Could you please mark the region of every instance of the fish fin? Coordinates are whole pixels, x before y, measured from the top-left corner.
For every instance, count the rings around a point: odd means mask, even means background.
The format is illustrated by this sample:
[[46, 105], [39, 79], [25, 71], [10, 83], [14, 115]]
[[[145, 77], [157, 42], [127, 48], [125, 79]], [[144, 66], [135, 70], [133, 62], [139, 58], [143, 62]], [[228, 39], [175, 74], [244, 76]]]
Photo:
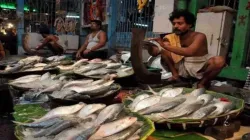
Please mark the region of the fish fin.
[[158, 93], [153, 90], [149, 85], [147, 85], [149, 90], [147, 90], [155, 95], [158, 95]]

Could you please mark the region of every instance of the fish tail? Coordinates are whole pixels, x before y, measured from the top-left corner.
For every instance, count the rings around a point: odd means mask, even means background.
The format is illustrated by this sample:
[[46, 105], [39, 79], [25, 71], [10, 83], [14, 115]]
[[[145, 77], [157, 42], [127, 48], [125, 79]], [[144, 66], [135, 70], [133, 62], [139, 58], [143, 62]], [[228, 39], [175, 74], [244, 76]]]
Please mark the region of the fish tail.
[[38, 96], [39, 98], [39, 95], [43, 92], [38, 92], [37, 94], [36, 92], [32, 98], [32, 100], [35, 100]]
[[20, 122], [16, 121], [11, 121], [14, 123], [20, 125], [27, 125], [27, 123]]
[[147, 85], [149, 90], [147, 90], [155, 95], [158, 95], [158, 93], [153, 90], [149, 85]]

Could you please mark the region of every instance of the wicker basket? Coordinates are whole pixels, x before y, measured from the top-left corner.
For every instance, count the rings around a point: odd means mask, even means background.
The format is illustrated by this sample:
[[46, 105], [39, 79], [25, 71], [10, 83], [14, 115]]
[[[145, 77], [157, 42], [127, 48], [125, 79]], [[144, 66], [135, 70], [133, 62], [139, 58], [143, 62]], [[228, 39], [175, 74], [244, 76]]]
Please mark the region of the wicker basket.
[[[208, 118], [197, 120], [179, 119], [167, 120], [164, 122], [155, 122], [156, 125], [158, 125], [166, 127], [169, 129], [181, 128], [185, 130], [191, 128], [198, 127], [202, 127], [211, 126], [219, 124], [223, 124], [232, 119], [236, 118], [244, 108], [244, 100], [240, 99], [230, 96], [221, 93], [217, 93], [212, 91], [206, 91], [207, 94], [210, 94], [217, 98], [226, 98], [230, 100], [234, 104], [236, 108], [228, 113], [212, 118]], [[131, 103], [131, 101], [126, 99], [123, 101], [126, 107]], [[137, 93], [136, 92], [134, 98], [139, 95], [146, 92], [147, 91], [141, 91]], [[187, 88], [185, 88], [185, 93], [189, 93], [194, 89]], [[158, 91], [159, 91], [164, 88], [158, 88], [153, 90]]]

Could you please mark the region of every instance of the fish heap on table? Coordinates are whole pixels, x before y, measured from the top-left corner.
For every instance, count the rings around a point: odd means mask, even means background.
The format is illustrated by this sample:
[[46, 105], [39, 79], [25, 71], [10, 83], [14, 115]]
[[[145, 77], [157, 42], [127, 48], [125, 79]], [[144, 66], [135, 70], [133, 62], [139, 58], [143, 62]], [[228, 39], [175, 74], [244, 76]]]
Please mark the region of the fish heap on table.
[[87, 65], [81, 65], [80, 67], [76, 67], [73, 71], [74, 71], [74, 73], [86, 76], [103, 76], [107, 74], [111, 74], [115, 77], [123, 77], [133, 74], [133, 70], [132, 67], [127, 66], [123, 65], [120, 63], [115, 63], [111, 61], [113, 60], [97, 61], [93, 61], [96, 59], [89, 61], [87, 61], [89, 62], [85, 64]]
[[95, 59], [91, 60], [85, 59], [81, 59], [75, 62], [71, 60], [67, 60], [65, 56], [54, 56], [46, 58], [45, 58], [38, 56], [31, 56], [14, 63], [12, 63], [7, 66], [4, 70], [0, 70], [0, 74], [7, 74], [20, 72], [35, 71], [40, 71], [53, 69], [57, 68], [61, 70], [62, 71], [71, 71], [76, 73], [79, 74], [87, 76], [103, 76], [107, 74], [114, 74], [113, 77], [122, 77], [127, 76], [133, 74], [133, 69], [130, 67], [123, 65], [120, 63], [115, 63], [111, 61], [113, 60], [107, 60]]
[[65, 61], [66, 57], [67, 56], [54, 56], [47, 58], [42, 57], [38, 56], [31, 56], [26, 58], [25, 58], [18, 61], [14, 63], [9, 63], [11, 64], [7, 65], [5, 69], [0, 71], [0, 74], [7, 74], [19, 72], [30, 71], [38, 71], [43, 70], [47, 67], [51, 65], [53, 63], [55, 65], [54, 63], [62, 64], [66, 63], [70, 63], [70, 61]]
[[144, 123], [139, 121], [136, 117], [131, 116], [127, 115], [122, 104], [114, 104], [107, 106], [104, 104], [87, 104], [80, 102], [79, 104], [68, 106], [64, 106], [53, 109], [39, 119], [38, 119], [31, 123], [25, 123], [15, 122], [15, 123], [24, 127], [23, 131], [24, 139], [27, 140], [42, 140], [40, 139], [49, 140], [135, 140], [140, 139], [141, 128], [144, 127]]
[[220, 115], [227, 113], [234, 109], [234, 106], [232, 102], [221, 101], [220, 99], [217, 99], [210, 94], [206, 94], [204, 88], [196, 89], [190, 93], [184, 94], [184, 88], [167, 88], [163, 89], [159, 92], [155, 92], [154, 90], [149, 87], [149, 91], [154, 94], [146, 94], [148, 93], [141, 94], [133, 99], [131, 98], [127, 98], [133, 102], [128, 106], [131, 111], [144, 115], [150, 119], [155, 122], [165, 122], [170, 120], [179, 119], [197, 120], [209, 118], [213, 118]]
[[94, 81], [95, 80], [89, 79], [81, 79], [76, 80], [68, 79], [66, 75], [67, 75], [67, 73], [55, 76], [56, 75], [51, 75], [50, 73], [46, 73], [42, 75], [29, 75], [18, 78], [10, 82], [9, 85], [14, 88], [26, 90], [26, 91], [23, 95], [22, 99], [26, 101], [40, 102], [44, 102], [48, 100], [47, 94], [53, 97], [53, 98], [64, 99], [78, 100], [81, 99], [88, 99], [92, 98], [97, 97], [101, 98], [111, 94], [118, 90], [121, 87], [117, 84], [114, 84], [114, 80], [110, 80], [110, 77], [108, 76], [102, 79]]

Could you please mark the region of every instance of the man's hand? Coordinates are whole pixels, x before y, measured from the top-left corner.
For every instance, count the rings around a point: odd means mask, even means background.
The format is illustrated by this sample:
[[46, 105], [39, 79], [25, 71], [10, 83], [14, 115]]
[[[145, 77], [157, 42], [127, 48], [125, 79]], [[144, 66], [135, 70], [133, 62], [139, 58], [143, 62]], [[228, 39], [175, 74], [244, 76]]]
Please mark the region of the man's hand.
[[160, 51], [158, 47], [156, 46], [150, 46], [152, 47], [148, 47], [148, 52], [151, 56], [155, 57], [159, 55], [160, 53]]
[[34, 49], [37, 50], [41, 49], [41, 45], [39, 45]]
[[76, 54], [76, 58], [78, 59], [81, 58], [81, 52], [79, 50]]
[[84, 51], [84, 55], [85, 55], [91, 52], [91, 50], [87, 49]]
[[147, 40], [152, 40], [157, 42], [162, 46], [164, 46], [163, 40], [160, 38], [150, 38]]

